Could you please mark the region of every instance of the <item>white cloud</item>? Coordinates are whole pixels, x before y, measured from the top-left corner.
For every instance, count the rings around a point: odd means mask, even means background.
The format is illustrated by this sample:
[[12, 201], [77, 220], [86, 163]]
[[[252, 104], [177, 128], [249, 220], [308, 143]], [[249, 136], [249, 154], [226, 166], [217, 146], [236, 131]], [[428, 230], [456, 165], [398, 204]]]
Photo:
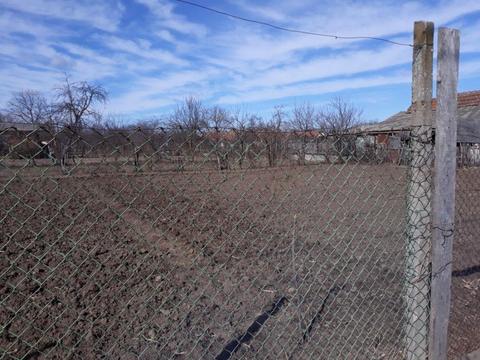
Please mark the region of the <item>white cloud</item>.
[[147, 40], [143, 39], [139, 39], [136, 41], [122, 38], [110, 35], [108, 36], [103, 36], [99, 37], [107, 47], [114, 50], [128, 53], [132, 55], [148, 59], [161, 61], [165, 63], [184, 66], [188, 64], [188, 62], [172, 54], [171, 52], [156, 48], [153, 48], [151, 43]]
[[[411, 1], [400, 2], [393, 0], [354, 1], [350, 0], [341, 2], [329, 3], [311, 1], [307, 3], [286, 1], [278, 2], [271, 1], [268, 5], [289, 15], [291, 27], [295, 27], [318, 32], [342, 35], [390, 36], [398, 33], [411, 32], [414, 21], [422, 19], [433, 21], [439, 26], [467, 14], [480, 10], [480, 3], [476, 0], [440, 0], [433, 3], [429, 2]], [[254, 6], [256, 2], [249, 2]]]
[[247, 1], [241, 0], [229, 0], [229, 4], [230, 3], [248, 14], [252, 16], [264, 18], [269, 20], [282, 22], [288, 20], [289, 17], [286, 11], [281, 11], [275, 6], [270, 6], [260, 5], [256, 2], [257, 3], [251, 3]]
[[[289, 96], [300, 96], [333, 91], [332, 89], [354, 88], [358, 86], [375, 86], [380, 82], [385, 85], [390, 81], [394, 84], [398, 83], [398, 75], [387, 75], [394, 70], [383, 70], [393, 66], [408, 65], [411, 61], [411, 48], [394, 46], [384, 43], [349, 40], [340, 40], [270, 31], [266, 28], [259, 25], [247, 25], [233, 21], [231, 30], [214, 36], [208, 41], [208, 46], [217, 50], [209, 53], [206, 47], [200, 47], [200, 52], [206, 62], [219, 66], [236, 74], [226, 86], [229, 93], [220, 99], [224, 102], [236, 102], [268, 100]], [[419, 18], [432, 19], [438, 24], [448, 23], [463, 15], [480, 10], [479, 1], [440, 1], [435, 7], [417, 2], [400, 3], [391, 1], [355, 2], [351, 1], [332, 4], [313, 2], [302, 6], [303, 2], [272, 2], [264, 8], [276, 9], [272, 14], [258, 14], [280, 21], [280, 25], [323, 33], [350, 35], [381, 36], [408, 43], [412, 41], [410, 37], [414, 21]], [[340, 77], [374, 71], [382, 71], [383, 77], [368, 81], [336, 79], [327, 82], [311, 82], [320, 79], [334, 77]], [[247, 11], [258, 7], [257, 2], [243, 2], [239, 5]], [[324, 88], [324, 83], [328, 84], [328, 89]]]
[[459, 69], [459, 75], [460, 79], [462, 79], [470, 77], [480, 77], [480, 60], [468, 60], [470, 61], [465, 61], [460, 64]]
[[173, 104], [189, 95], [195, 95], [202, 98], [208, 97], [211, 90], [208, 85], [208, 79], [219, 75], [218, 70], [211, 68], [207, 68], [200, 71], [191, 71], [175, 72], [164, 76], [154, 77], [142, 77], [137, 79], [131, 86], [130, 90], [121, 96], [112, 99], [108, 106], [111, 113], [124, 113], [147, 112], [153, 110], [157, 110], [164, 106]]
[[91, 59], [96, 62], [107, 65], [115, 65], [117, 62], [113, 57], [109, 56], [108, 57], [100, 54], [99, 52], [92, 49], [88, 48], [72, 43], [66, 42], [61, 42], [63, 43], [56, 45], [66, 50], [70, 53], [78, 56], [81, 58]]
[[259, 87], [272, 87], [330, 77], [350, 75], [358, 73], [376, 70], [395, 65], [403, 64], [407, 62], [411, 61], [411, 49], [406, 47], [389, 46], [378, 51], [368, 50], [352, 51], [342, 52], [327, 56], [318, 56], [318, 59], [314, 59], [284, 66], [262, 72], [259, 76], [253, 77], [241, 83], [240, 88], [245, 89]]
[[468, 24], [460, 27], [460, 50], [462, 53], [473, 52], [480, 52], [480, 44], [478, 35], [480, 32], [480, 21], [477, 21], [472, 24]]
[[411, 75], [407, 72], [402, 72], [387, 76], [378, 75], [376, 76], [367, 76], [350, 79], [344, 79], [325, 81], [321, 81], [290, 85], [278, 88], [272, 87], [272, 88], [253, 91], [247, 91], [221, 97], [217, 102], [227, 104], [237, 104], [242, 103], [255, 102], [293, 97], [311, 96], [337, 92], [348, 89], [353, 89], [366, 88], [387, 85], [407, 83], [411, 81]]
[[15, 32], [28, 34], [33, 35], [36, 37], [44, 38], [55, 34], [58, 28], [52, 25], [49, 26], [17, 16], [11, 11], [4, 11], [0, 13], [0, 29], [5, 32], [11, 33]]
[[154, 14], [157, 19], [156, 25], [184, 34], [193, 35], [197, 37], [204, 37], [207, 33], [207, 28], [203, 25], [190, 21], [185, 17], [174, 12], [175, 8], [172, 3], [162, 0], [135, 0], [139, 3], [145, 6]]
[[16, 65], [0, 67], [0, 78], [2, 82], [2, 91], [0, 91], [0, 104], [5, 104], [10, 97], [12, 92], [24, 89], [30, 89], [44, 92], [50, 90], [60, 82], [62, 81], [64, 77], [62, 73], [57, 72], [44, 69], [38, 70], [32, 70]]
[[63, 0], [2, 0], [1, 6], [14, 10], [36, 15], [47, 16], [67, 20], [80, 21], [106, 31], [112, 31], [116, 30], [122, 15], [124, 8], [117, 2], [111, 4], [106, 1], [101, 2], [90, 0], [62, 1]]
[[160, 38], [168, 42], [173, 43], [176, 41], [174, 37], [170, 31], [164, 29], [157, 31], [155, 34]]
[[[292, 3], [287, 1], [271, 3], [271, 7], [287, 14], [290, 21], [280, 25], [328, 34], [397, 37], [398, 34], [411, 33], [414, 21], [420, 18], [431, 19], [438, 24], [444, 24], [466, 14], [480, 10], [480, 2], [471, 0], [456, 0], [452, 1], [441, 1], [436, 5], [428, 5], [417, 2], [400, 3], [391, 1], [355, 2], [350, 1], [331, 4], [310, 4], [300, 9], [300, 2], [295, 2], [295, 13], [291, 11]], [[303, 61], [301, 55], [308, 51], [318, 51], [326, 49], [334, 49], [357, 48], [361, 45], [359, 41], [343, 40], [277, 32], [272, 32], [260, 25], [251, 24], [247, 25], [232, 20], [233, 27], [231, 31], [224, 32], [213, 37], [209, 44], [214, 43], [220, 50], [211, 55], [212, 61], [221, 65], [226, 65], [230, 63], [237, 67], [251, 68], [251, 62], [264, 69], [267, 63], [272, 67], [291, 62], [296, 57]], [[412, 39], [408, 36], [400, 40], [410, 43]], [[256, 6], [256, 2], [251, 1], [244, 6]], [[379, 43], [371, 41], [369, 45], [378, 45]], [[250, 64], [241, 66], [243, 61]], [[221, 54], [220, 61], [216, 55]]]
[[[82, 0], [71, 2], [56, 0], [21, 1], [3, 0], [0, 6], [8, 10], [0, 14], [0, 27], [7, 30], [0, 37], [0, 50], [2, 65], [0, 76], [1, 95], [27, 87], [48, 89], [62, 79], [65, 71], [77, 80], [94, 80], [114, 89], [108, 110], [117, 113], [149, 112], [170, 105], [188, 95], [198, 95], [208, 102], [220, 101], [225, 104], [256, 103], [292, 97], [312, 96], [350, 89], [358, 89], [391, 84], [404, 84], [410, 81], [411, 48], [371, 41], [341, 40], [280, 32], [258, 25], [245, 23], [207, 13], [199, 9], [193, 10], [166, 0], [136, 0], [145, 10], [141, 18], [130, 19], [117, 0], [104, 1]], [[475, 76], [480, 70], [478, 63], [469, 59], [480, 49], [476, 37], [480, 22], [464, 16], [480, 9], [480, 2], [471, 0], [440, 0], [434, 6], [416, 1], [400, 3], [392, 1], [355, 1], [320, 3], [314, 0], [292, 1], [276, 1], [230, 0], [217, 6], [250, 17], [269, 21], [288, 27], [344, 35], [365, 35], [386, 37], [403, 42], [411, 42], [412, 22], [418, 18], [433, 19], [437, 24], [458, 23], [462, 29], [462, 53], [470, 52], [471, 56], [459, 67], [463, 78]], [[19, 37], [15, 32], [28, 33], [29, 37]], [[196, 11], [195, 21], [190, 17], [191, 11]], [[90, 33], [80, 40], [75, 36]], [[126, 26], [117, 26], [123, 18]]]

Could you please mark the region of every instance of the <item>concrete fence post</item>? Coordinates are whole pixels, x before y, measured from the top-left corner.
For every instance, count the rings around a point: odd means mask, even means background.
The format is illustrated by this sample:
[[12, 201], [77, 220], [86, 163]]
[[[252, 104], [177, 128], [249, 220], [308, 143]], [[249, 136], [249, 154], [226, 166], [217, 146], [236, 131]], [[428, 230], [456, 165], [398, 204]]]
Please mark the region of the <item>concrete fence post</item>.
[[410, 164], [409, 168], [407, 196], [405, 290], [404, 288], [406, 321], [405, 332], [405, 359], [410, 360], [425, 360], [428, 356], [429, 305], [430, 283], [431, 222], [431, 194], [433, 149], [432, 140], [432, 87], [434, 26], [432, 22], [419, 21], [414, 23], [414, 40], [412, 74], [412, 111], [413, 121], [410, 139]]

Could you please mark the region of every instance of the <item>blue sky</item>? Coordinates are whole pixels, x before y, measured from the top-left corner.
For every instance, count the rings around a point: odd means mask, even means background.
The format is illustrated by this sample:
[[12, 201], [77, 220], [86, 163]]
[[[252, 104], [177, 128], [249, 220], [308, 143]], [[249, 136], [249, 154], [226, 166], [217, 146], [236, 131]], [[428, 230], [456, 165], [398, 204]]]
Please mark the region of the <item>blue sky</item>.
[[[186, 96], [197, 96], [208, 104], [218, 104], [231, 109], [254, 112], [267, 116], [274, 106], [282, 104], [288, 107], [307, 101], [319, 106], [339, 95], [364, 109], [364, 120], [379, 120], [408, 106], [410, 101], [411, 65], [411, 48], [372, 41], [345, 41], [281, 32], [258, 25], [237, 21], [169, 0], [0, 0], [0, 108], [4, 106], [14, 90], [31, 89], [48, 92], [64, 79], [65, 72], [74, 80], [86, 80], [102, 84], [109, 91], [110, 99], [103, 111], [126, 120], [165, 114]], [[342, 35], [380, 36], [403, 42], [411, 42], [411, 32], [414, 20], [433, 20], [436, 26], [449, 26], [461, 29], [460, 90], [480, 89], [480, 0], [419, 1], [366, 1], [272, 0], [197, 0], [202, 4], [248, 17], [298, 29]]]

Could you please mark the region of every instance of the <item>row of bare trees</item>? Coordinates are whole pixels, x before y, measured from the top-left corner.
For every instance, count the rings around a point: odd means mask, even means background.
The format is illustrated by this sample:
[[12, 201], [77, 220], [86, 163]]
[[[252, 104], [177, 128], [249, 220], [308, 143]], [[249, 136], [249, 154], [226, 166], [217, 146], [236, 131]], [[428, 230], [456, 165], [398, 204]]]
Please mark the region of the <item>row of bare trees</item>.
[[[264, 119], [255, 115], [238, 112], [230, 112], [218, 106], [208, 107], [204, 106], [198, 99], [190, 97], [180, 104], [174, 112], [167, 120], [167, 125], [171, 128], [183, 130], [191, 135], [186, 141], [193, 160], [194, 148], [199, 141], [192, 134], [192, 130], [206, 128], [220, 133], [217, 138], [217, 143], [214, 148], [220, 168], [228, 168], [228, 157], [229, 152], [224, 146], [227, 141], [222, 141], [222, 134], [226, 137], [230, 130], [234, 132], [236, 145], [241, 146], [237, 154], [245, 154], [247, 149], [252, 143], [246, 140], [254, 131], [256, 139], [261, 141], [269, 166], [274, 166], [279, 158], [285, 153], [285, 132], [294, 133], [296, 153], [300, 163], [304, 162], [308, 144], [313, 138], [326, 137], [334, 138], [332, 142], [340, 156], [344, 150], [349, 151], [346, 138], [352, 129], [361, 123], [362, 111], [353, 105], [340, 98], [335, 98], [323, 107], [317, 108], [309, 102], [294, 106], [290, 113], [282, 106], [275, 107], [271, 117]], [[240, 168], [244, 160], [243, 155], [239, 155], [239, 162]]]
[[[273, 166], [293, 148], [287, 149], [285, 133], [294, 134], [294, 148], [299, 162], [304, 162], [308, 144], [315, 138], [330, 136], [340, 139], [359, 123], [362, 113], [357, 107], [337, 97], [323, 107], [316, 107], [309, 103], [296, 104], [290, 112], [281, 106], [275, 107], [270, 117], [263, 118], [254, 114], [238, 111], [231, 111], [218, 106], [207, 106], [195, 97], [189, 97], [179, 104], [171, 114], [160, 118], [130, 122], [121, 124], [112, 117], [103, 118], [98, 108], [107, 101], [107, 92], [103, 87], [85, 82], [70, 82], [67, 77], [64, 83], [54, 90], [54, 96], [50, 99], [36, 91], [26, 90], [14, 94], [9, 102], [0, 121], [9, 121], [41, 125], [50, 132], [56, 135], [48, 145], [57, 164], [65, 167], [68, 160], [75, 160], [75, 156], [82, 156], [89, 148], [89, 141], [97, 146], [114, 146], [116, 150], [103, 149], [108, 152], [121, 155], [126, 152], [133, 160], [135, 168], [141, 168], [141, 159], [155, 154], [168, 153], [179, 161], [181, 168], [185, 162], [195, 163], [197, 154], [204, 152], [214, 155], [219, 169], [229, 169], [232, 162], [232, 153], [235, 153], [235, 162], [241, 168], [250, 154], [261, 154], [269, 166]], [[344, 141], [335, 141], [337, 147], [344, 147]], [[103, 137], [109, 140], [102, 143], [98, 137]]]
[[71, 82], [66, 78], [64, 84], [54, 89], [54, 97], [50, 100], [43, 94], [37, 91], [31, 90], [25, 90], [15, 93], [7, 104], [6, 117], [15, 122], [47, 125], [48, 124], [61, 124], [75, 129], [80, 128], [89, 123], [98, 122], [102, 115], [95, 106], [106, 103], [108, 96], [106, 91], [102, 86], [91, 84], [87, 82]]
[[359, 108], [339, 97], [335, 98], [324, 106], [318, 108], [307, 102], [294, 106], [290, 114], [283, 106], [276, 106], [270, 118], [264, 119], [256, 115], [242, 113], [238, 111], [232, 112], [218, 106], [208, 107], [195, 97], [188, 97], [182, 103], [178, 105], [173, 114], [167, 117], [166, 122], [167, 126], [179, 127], [187, 129], [204, 128], [236, 128], [240, 129], [253, 128], [277, 129], [283, 131], [289, 130], [296, 131], [306, 131], [319, 130], [326, 134], [333, 135], [345, 134], [361, 122], [362, 112]]

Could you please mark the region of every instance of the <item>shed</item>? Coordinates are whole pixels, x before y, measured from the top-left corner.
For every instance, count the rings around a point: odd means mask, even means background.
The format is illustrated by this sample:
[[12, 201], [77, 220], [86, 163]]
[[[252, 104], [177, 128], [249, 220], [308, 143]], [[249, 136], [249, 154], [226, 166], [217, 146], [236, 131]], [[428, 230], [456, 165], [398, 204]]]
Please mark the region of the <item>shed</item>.
[[[458, 93], [458, 101], [457, 122], [458, 126], [457, 131], [457, 139], [459, 143], [480, 143], [480, 90], [474, 91]], [[386, 135], [404, 130], [411, 130], [413, 122], [413, 116], [411, 106], [406, 111], [402, 111], [395, 114], [383, 121], [378, 123], [361, 126], [356, 129], [357, 132], [362, 132], [370, 134], [382, 134]], [[436, 108], [436, 99], [432, 99], [432, 108], [434, 115]]]
[[41, 126], [36, 124], [24, 123], [0, 122], [0, 155], [12, 158], [24, 158], [45, 157], [42, 141], [45, 136], [44, 131], [42, 131]]
[[[459, 162], [463, 164], [470, 163], [480, 164], [480, 90], [458, 93], [457, 128], [457, 142]], [[398, 137], [405, 139], [405, 132], [412, 129], [414, 120], [411, 105], [406, 111], [402, 111], [395, 114], [383, 121], [378, 123], [360, 126], [355, 129], [356, 133], [366, 134], [375, 136], [378, 143], [384, 144], [387, 148], [392, 149], [392, 144], [397, 142]], [[435, 119], [436, 99], [432, 99], [433, 118]]]

